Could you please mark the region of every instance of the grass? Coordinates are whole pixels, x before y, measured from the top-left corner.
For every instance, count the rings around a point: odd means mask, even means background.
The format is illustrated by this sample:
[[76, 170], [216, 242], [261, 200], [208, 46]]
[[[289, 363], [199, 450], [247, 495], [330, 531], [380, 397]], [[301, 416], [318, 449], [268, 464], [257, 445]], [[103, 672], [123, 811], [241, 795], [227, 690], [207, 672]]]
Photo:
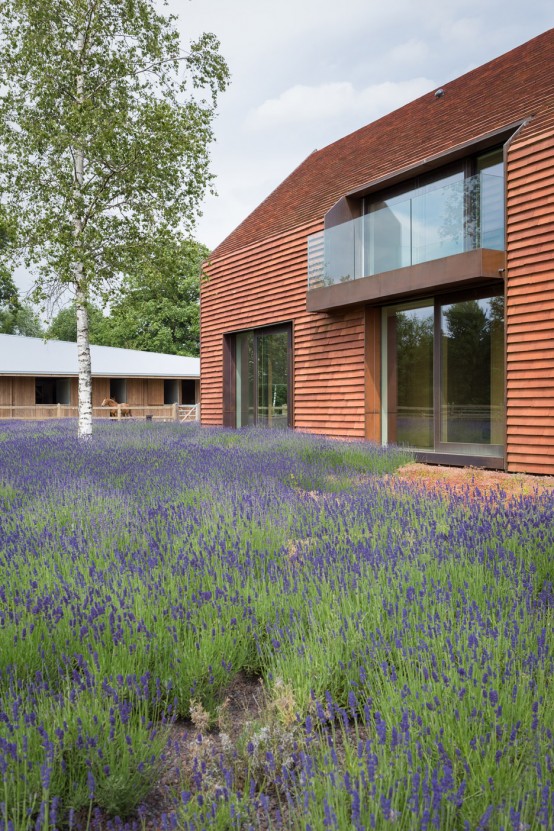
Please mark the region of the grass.
[[[174, 719], [191, 719], [201, 735], [164, 823], [184, 828], [405, 828], [546, 830], [554, 825], [552, 679], [554, 500], [551, 493], [508, 504], [499, 495], [468, 501], [454, 493], [449, 500], [382, 479], [410, 459], [404, 451], [278, 431], [201, 429], [195, 425], [98, 424], [93, 441], [80, 444], [67, 424], [1, 424], [0, 517], [0, 830], [108, 827], [113, 817], [139, 824], [145, 803], [168, 764], [167, 741]], [[216, 728], [229, 683], [241, 672], [262, 678], [266, 699], [262, 715], [231, 740]]]

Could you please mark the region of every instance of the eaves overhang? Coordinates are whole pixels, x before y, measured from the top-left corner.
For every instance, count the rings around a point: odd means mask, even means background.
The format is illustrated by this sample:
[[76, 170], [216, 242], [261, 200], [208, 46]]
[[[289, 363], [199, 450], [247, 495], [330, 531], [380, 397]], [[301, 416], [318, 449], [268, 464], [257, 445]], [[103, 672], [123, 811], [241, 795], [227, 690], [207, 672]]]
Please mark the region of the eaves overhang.
[[343, 199], [359, 199], [372, 193], [377, 192], [459, 160], [485, 151], [491, 148], [506, 144], [520, 127], [529, 121], [533, 115], [529, 115], [496, 129], [475, 137], [470, 140], [451, 147], [436, 154], [421, 158], [418, 161], [380, 177], [361, 184], [345, 193]]

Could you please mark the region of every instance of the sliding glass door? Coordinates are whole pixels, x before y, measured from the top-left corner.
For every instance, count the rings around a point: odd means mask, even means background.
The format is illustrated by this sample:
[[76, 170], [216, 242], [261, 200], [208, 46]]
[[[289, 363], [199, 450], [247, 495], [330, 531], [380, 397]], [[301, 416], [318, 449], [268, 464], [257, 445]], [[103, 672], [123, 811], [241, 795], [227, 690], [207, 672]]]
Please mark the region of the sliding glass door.
[[286, 427], [291, 425], [291, 409], [290, 378], [291, 328], [281, 328], [275, 329], [262, 329], [243, 332], [235, 334], [235, 427], [241, 427], [253, 424], [271, 427]]
[[433, 306], [424, 305], [414, 308], [400, 308], [387, 314], [386, 344], [387, 360], [387, 418], [388, 442], [424, 448], [432, 448], [434, 441], [433, 388]]
[[440, 357], [441, 361], [440, 384], [440, 444], [449, 447], [497, 446], [503, 443], [504, 403], [504, 306], [502, 296], [477, 300], [465, 300], [440, 306]]
[[476, 456], [502, 456], [504, 451], [504, 309], [503, 295], [485, 296], [482, 292], [385, 308], [383, 314], [382, 371], [383, 437], [384, 443], [398, 443], [417, 449]]

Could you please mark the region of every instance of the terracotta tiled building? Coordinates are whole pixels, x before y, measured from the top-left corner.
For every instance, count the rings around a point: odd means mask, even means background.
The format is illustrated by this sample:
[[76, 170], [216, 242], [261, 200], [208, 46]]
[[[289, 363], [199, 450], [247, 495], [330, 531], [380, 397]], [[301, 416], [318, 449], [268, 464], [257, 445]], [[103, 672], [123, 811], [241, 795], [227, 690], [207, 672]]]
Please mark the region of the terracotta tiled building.
[[428, 460], [554, 474], [554, 33], [553, 29], [311, 155], [213, 252], [201, 297], [201, 421], [239, 427], [250, 423], [282, 425], [325, 434], [407, 444]]

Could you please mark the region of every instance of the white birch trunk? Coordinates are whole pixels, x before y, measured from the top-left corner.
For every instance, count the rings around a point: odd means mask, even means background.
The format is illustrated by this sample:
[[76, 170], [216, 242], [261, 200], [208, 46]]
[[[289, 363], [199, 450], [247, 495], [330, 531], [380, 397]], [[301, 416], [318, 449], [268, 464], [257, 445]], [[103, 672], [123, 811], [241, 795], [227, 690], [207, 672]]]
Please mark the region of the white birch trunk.
[[88, 322], [88, 313], [86, 303], [86, 296], [82, 290], [78, 288], [76, 296], [77, 333], [78, 368], [79, 372], [78, 389], [78, 435], [81, 438], [92, 436], [92, 398], [91, 363]]
[[[78, 437], [83, 438], [90, 437], [92, 433], [92, 396], [91, 363], [88, 322], [87, 300], [88, 300], [83, 264], [77, 257], [74, 266], [74, 277], [77, 323], [78, 379]], [[74, 235], [77, 251], [81, 245], [83, 225], [80, 213], [80, 201], [84, 180], [84, 154], [82, 148], [76, 148], [74, 154], [75, 175], [74, 192], [76, 207], [73, 221], [74, 227]], [[84, 78], [80, 73], [77, 77], [76, 91], [78, 104], [83, 103]], [[84, 33], [78, 36], [77, 48], [80, 56], [84, 48]]]

